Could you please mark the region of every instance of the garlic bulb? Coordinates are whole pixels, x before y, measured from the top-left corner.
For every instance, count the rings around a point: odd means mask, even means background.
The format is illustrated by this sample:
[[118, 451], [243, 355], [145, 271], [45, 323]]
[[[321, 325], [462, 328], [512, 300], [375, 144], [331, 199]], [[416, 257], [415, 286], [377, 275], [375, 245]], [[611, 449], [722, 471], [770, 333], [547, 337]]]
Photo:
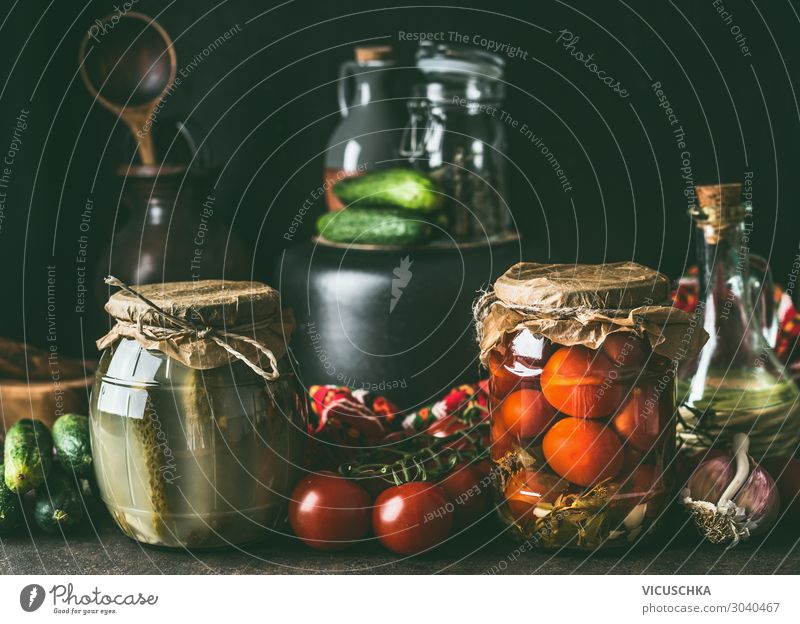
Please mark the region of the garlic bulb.
[[733, 457], [723, 456], [715, 457], [701, 463], [689, 480], [680, 500], [689, 509], [701, 533], [713, 543], [728, 543], [733, 546], [743, 539], [766, 530], [775, 522], [779, 509], [779, 496], [773, 480], [768, 473], [748, 456], [749, 438], [744, 434], [736, 434], [733, 439]]

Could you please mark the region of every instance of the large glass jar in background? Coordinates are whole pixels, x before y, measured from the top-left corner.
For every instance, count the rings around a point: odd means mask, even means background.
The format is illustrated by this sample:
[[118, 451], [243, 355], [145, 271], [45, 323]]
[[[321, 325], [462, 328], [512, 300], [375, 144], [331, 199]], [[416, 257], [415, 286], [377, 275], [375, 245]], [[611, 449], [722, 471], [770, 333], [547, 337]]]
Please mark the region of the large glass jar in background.
[[695, 353], [703, 338], [685, 334], [692, 316], [670, 306], [670, 279], [634, 262], [599, 265], [545, 265], [522, 262], [508, 270], [476, 306], [483, 361], [490, 372], [491, 455], [497, 467], [497, 491], [500, 515], [517, 537], [542, 547], [592, 550], [627, 547], [653, 531], [670, 498], [675, 440], [675, 361], [680, 353]]
[[[148, 335], [174, 325], [122, 293], [115, 293], [107, 307], [118, 323], [115, 330], [123, 333], [107, 335], [91, 398], [90, 427], [94, 465], [100, 496], [121, 530], [128, 536], [146, 544], [178, 548], [200, 549], [246, 544], [265, 538], [283, 519], [288, 498], [302, 467], [306, 423], [305, 405], [289, 366], [279, 358], [279, 376], [268, 382], [241, 360], [221, 361], [210, 342], [202, 346], [203, 355], [178, 335], [174, 339], [195, 366], [190, 366], [148, 342]], [[225, 293], [209, 288], [209, 282], [141, 286], [138, 290], [162, 309], [188, 320], [195, 311], [212, 327], [226, 326], [229, 333], [254, 319], [244, 319], [251, 309], [258, 312], [262, 326], [271, 316], [260, 314], [277, 305], [261, 295], [268, 292], [249, 282], [223, 282]], [[146, 323], [139, 339], [133, 339], [133, 315]], [[242, 335], [258, 339], [260, 329], [242, 330]], [[240, 343], [227, 336], [226, 344], [245, 353]], [[195, 337], [195, 346], [209, 339]]]
[[[700, 291], [696, 316], [711, 338], [696, 359], [686, 362], [680, 369], [679, 397], [682, 401], [679, 434], [687, 450], [702, 451], [714, 447], [730, 448], [734, 433], [746, 433], [750, 439], [750, 452], [756, 460], [771, 456], [793, 456], [800, 443], [800, 392], [789, 374], [775, 356], [769, 341], [774, 334], [772, 319], [765, 315], [766, 308], [752, 291], [759, 284], [750, 277], [749, 228], [746, 222], [752, 217], [752, 207], [743, 200], [741, 183], [697, 186], [698, 209], [692, 214], [697, 230]], [[769, 274], [761, 268], [759, 275]]]
[[345, 177], [359, 175], [382, 166], [392, 166], [397, 155], [400, 133], [405, 121], [401, 100], [393, 97], [391, 88], [395, 63], [392, 58], [392, 46], [364, 46], [355, 48], [355, 61], [344, 62], [340, 69], [337, 91], [340, 112], [342, 117], [329, 140], [325, 155], [324, 180], [326, 184], [326, 203], [329, 210], [338, 210], [344, 207], [330, 189], [335, 183]]
[[425, 82], [415, 86], [408, 104], [409, 118], [403, 138], [401, 154], [409, 158], [416, 167], [430, 174], [446, 195], [450, 221], [450, 233], [457, 241], [489, 238], [508, 233], [511, 221], [505, 191], [506, 146], [505, 125], [501, 119], [505, 91], [502, 80], [504, 62], [501, 57], [487, 52], [456, 46], [423, 42], [417, 52], [417, 66], [424, 76]]

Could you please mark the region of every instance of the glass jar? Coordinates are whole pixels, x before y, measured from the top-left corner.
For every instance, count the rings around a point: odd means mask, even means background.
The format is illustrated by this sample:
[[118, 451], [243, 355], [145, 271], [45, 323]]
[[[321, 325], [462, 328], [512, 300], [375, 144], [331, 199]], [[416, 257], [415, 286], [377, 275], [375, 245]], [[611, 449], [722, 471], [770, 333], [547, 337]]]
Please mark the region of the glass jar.
[[[511, 527], [513, 535], [540, 547], [591, 550], [628, 547], [651, 533], [666, 509], [674, 483], [672, 472], [675, 443], [676, 359], [680, 350], [681, 331], [691, 316], [668, 306], [669, 279], [635, 263], [604, 265], [538, 265], [524, 262], [507, 271], [477, 309], [489, 310], [480, 318], [482, 358], [490, 370], [491, 455], [497, 469], [496, 489], [501, 519]], [[691, 339], [690, 353], [697, 349], [696, 339]]]
[[551, 547], [571, 546], [592, 549], [604, 546], [627, 545], [651, 528], [663, 513], [673, 485], [671, 467], [675, 449], [675, 383], [670, 361], [653, 355], [644, 341], [635, 335], [610, 334], [597, 350], [581, 346], [562, 346], [524, 329], [511, 335], [490, 353], [491, 456], [507, 473], [501, 493], [501, 516], [514, 527], [520, 537]]
[[401, 100], [393, 96], [393, 84], [397, 79], [397, 71], [390, 46], [361, 46], [354, 48], [355, 60], [341, 64], [337, 85], [337, 96], [341, 117], [327, 144], [324, 170], [325, 198], [327, 210], [339, 210], [345, 207], [332, 191], [333, 186], [343, 178], [359, 175], [392, 165], [397, 157], [401, 131], [404, 121], [404, 113]]
[[[200, 370], [147, 343], [147, 328], [136, 339], [131, 334], [139, 329], [120, 324], [120, 307], [106, 307], [127, 335], [116, 334], [102, 354], [91, 397], [90, 428], [94, 465], [100, 496], [124, 534], [145, 544], [195, 549], [247, 544], [263, 538], [284, 518], [286, 503], [302, 466], [306, 424], [305, 406], [295, 380], [282, 361], [269, 382], [246, 362], [237, 358]], [[184, 353], [206, 337], [181, 344]], [[226, 345], [244, 352], [235, 340], [226, 335]], [[204, 358], [215, 358], [213, 348], [206, 344]], [[151, 286], [143, 286], [137, 292], [150, 292]], [[202, 309], [208, 319], [210, 305]]]
[[401, 155], [408, 157], [415, 167], [429, 174], [437, 183], [447, 197], [445, 208], [449, 214], [449, 232], [457, 240], [485, 239], [507, 234], [510, 229], [510, 217], [505, 194], [506, 164], [506, 140], [502, 106], [506, 94], [502, 80], [504, 61], [497, 55], [464, 47], [422, 42], [417, 54], [417, 66], [426, 81], [415, 86], [408, 104], [409, 118], [403, 137]]

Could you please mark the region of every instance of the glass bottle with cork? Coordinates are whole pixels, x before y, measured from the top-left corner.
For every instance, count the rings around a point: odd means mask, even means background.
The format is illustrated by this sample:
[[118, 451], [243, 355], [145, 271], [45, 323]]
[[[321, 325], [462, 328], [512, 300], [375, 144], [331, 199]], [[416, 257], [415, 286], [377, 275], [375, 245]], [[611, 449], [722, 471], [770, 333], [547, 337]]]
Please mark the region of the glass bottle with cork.
[[382, 165], [391, 166], [393, 159], [397, 157], [400, 133], [404, 124], [403, 102], [392, 97], [391, 81], [393, 74], [390, 70], [395, 67], [391, 46], [360, 46], [355, 48], [355, 60], [343, 63], [340, 68], [337, 93], [341, 119], [329, 140], [325, 156], [324, 180], [326, 185], [325, 199], [328, 210], [339, 210], [344, 206], [331, 190], [333, 185], [343, 178], [363, 174]]
[[751, 438], [751, 454], [757, 459], [769, 456], [792, 455], [800, 442], [800, 395], [796, 386], [774, 354], [763, 333], [761, 319], [756, 310], [749, 273], [750, 261], [749, 249], [751, 204], [743, 201], [741, 183], [697, 186], [697, 207], [690, 213], [697, 228], [700, 293], [696, 317], [710, 337], [698, 357], [685, 363], [679, 371], [680, 420], [677, 431], [686, 449], [693, 451], [730, 447], [733, 434], [746, 433]]

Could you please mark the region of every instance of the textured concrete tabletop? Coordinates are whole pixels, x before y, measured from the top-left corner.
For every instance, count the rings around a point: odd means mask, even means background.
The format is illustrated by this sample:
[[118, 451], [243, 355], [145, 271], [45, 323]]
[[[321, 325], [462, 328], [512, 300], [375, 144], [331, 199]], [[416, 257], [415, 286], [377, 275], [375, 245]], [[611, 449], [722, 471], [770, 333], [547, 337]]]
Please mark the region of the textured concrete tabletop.
[[210, 552], [192, 552], [156, 549], [139, 545], [123, 535], [101, 508], [92, 513], [93, 522], [69, 537], [46, 535], [35, 527], [19, 529], [16, 533], [0, 539], [0, 572], [5, 574], [212, 574], [359, 573], [448, 573], [471, 574], [497, 573], [516, 574], [546, 573], [553, 574], [677, 574], [775, 574], [800, 573], [800, 534], [797, 527], [786, 527], [759, 541], [751, 541], [729, 550], [700, 542], [691, 526], [682, 528], [685, 518], [677, 513], [651, 545], [616, 554], [591, 555], [563, 552], [558, 554], [522, 549], [508, 538], [493, 519], [453, 539], [435, 551], [421, 556], [405, 558], [391, 554], [372, 541], [341, 553], [321, 553], [308, 548], [291, 537], [276, 535], [260, 544], [239, 550], [234, 549]]

